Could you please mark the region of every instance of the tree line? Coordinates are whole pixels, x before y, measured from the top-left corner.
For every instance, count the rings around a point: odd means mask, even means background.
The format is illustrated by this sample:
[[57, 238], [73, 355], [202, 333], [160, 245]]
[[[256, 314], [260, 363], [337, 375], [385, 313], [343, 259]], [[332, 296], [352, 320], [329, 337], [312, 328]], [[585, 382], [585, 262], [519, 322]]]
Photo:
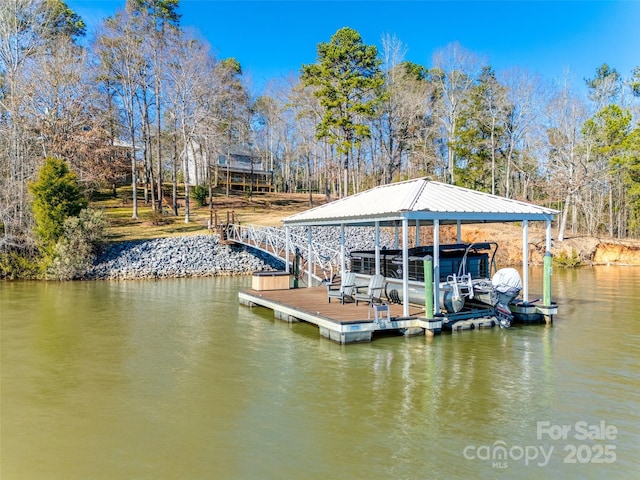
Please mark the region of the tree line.
[[640, 68], [625, 73], [603, 63], [580, 88], [569, 82], [555, 85], [520, 67], [496, 73], [489, 63], [456, 42], [435, 51], [430, 67], [406, 61], [406, 46], [395, 35], [383, 35], [380, 48], [365, 43], [358, 32], [346, 26], [318, 45], [316, 63], [301, 66], [299, 74], [272, 80], [259, 95], [253, 93], [236, 59], [219, 59], [196, 31], [180, 25], [179, 0], [126, 0], [119, 11], [102, 21], [92, 39], [87, 39], [85, 22], [61, 0], [4, 0], [0, 5], [0, 248], [4, 252], [34, 252], [39, 248], [31, 185], [48, 158], [64, 159], [88, 195], [98, 189], [113, 188], [125, 181], [132, 187], [132, 218], [138, 218], [138, 198], [160, 211], [167, 203], [177, 216], [179, 196], [185, 196], [184, 215], [188, 223], [191, 185], [207, 189], [212, 202], [212, 165], [234, 145], [250, 146], [261, 156], [263, 169], [273, 171], [277, 190], [318, 192], [335, 199], [377, 185], [421, 176], [516, 199], [539, 203], [561, 210], [557, 238], [573, 233], [636, 238], [640, 232], [640, 130], [639, 126]]

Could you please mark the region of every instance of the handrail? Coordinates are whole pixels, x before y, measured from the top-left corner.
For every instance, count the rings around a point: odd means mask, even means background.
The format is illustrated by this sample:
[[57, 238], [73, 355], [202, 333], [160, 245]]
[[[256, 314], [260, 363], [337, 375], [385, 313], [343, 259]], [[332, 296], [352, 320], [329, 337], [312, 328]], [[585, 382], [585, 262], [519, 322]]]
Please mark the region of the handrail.
[[[315, 240], [311, 246], [311, 262], [307, 259], [309, 247], [308, 237], [301, 231], [292, 230], [290, 234], [290, 254], [294, 253], [297, 248], [301, 256], [307, 260], [306, 265], [307, 269], [305, 275], [308, 273], [310, 263], [311, 275], [316, 282], [331, 281], [334, 272], [340, 272], [341, 257], [340, 250], [319, 243]], [[226, 227], [227, 239], [261, 250], [285, 262], [291, 263], [291, 259], [286, 259], [286, 232], [284, 228], [274, 227], [263, 227], [252, 225], [228, 224]], [[323, 277], [317, 274], [322, 271]]]

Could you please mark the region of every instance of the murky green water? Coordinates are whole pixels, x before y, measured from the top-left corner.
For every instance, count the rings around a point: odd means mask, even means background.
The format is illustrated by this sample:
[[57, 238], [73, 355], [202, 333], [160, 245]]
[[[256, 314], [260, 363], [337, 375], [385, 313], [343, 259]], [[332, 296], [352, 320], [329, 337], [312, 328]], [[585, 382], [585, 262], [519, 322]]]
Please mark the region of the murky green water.
[[[3, 480], [26, 479], [329, 479], [526, 478], [631, 478], [640, 474], [640, 268], [606, 267], [554, 272], [554, 294], [561, 307], [553, 325], [472, 331], [435, 337], [385, 337], [368, 344], [342, 346], [321, 338], [316, 326], [275, 322], [270, 311], [238, 306], [237, 289], [250, 285], [250, 278], [77, 283], [0, 283], [1, 347], [0, 476]], [[531, 292], [541, 283], [534, 271]], [[557, 439], [565, 424], [570, 429]], [[598, 438], [582, 438], [585, 431]]]

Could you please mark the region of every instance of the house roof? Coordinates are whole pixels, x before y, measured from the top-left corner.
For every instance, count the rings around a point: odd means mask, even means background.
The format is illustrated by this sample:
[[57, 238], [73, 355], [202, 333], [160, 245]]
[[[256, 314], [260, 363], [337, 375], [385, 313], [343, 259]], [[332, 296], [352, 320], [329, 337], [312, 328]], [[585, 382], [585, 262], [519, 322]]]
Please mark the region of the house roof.
[[259, 153], [253, 146], [237, 144], [229, 146], [224, 145], [219, 148], [219, 152], [220, 152], [224, 155], [228, 154], [232, 156], [242, 156], [257, 159], [261, 158], [260, 157]]
[[551, 220], [559, 211], [523, 202], [434, 181], [424, 177], [407, 181], [379, 186], [357, 194], [316, 207], [284, 219], [283, 223], [287, 226], [322, 225], [373, 225], [376, 221], [383, 225], [394, 225], [399, 221], [406, 218], [412, 224], [419, 220], [423, 225], [433, 224], [433, 220], [439, 220], [441, 224], [468, 223], [514, 222], [526, 220], [537, 221]]
[[253, 147], [244, 145], [234, 145], [229, 147], [223, 146], [218, 150], [218, 156], [215, 165], [219, 168], [225, 168], [228, 166], [230, 171], [234, 172], [238, 172], [258, 174], [263, 174], [267, 175], [273, 172], [263, 169], [260, 155]]

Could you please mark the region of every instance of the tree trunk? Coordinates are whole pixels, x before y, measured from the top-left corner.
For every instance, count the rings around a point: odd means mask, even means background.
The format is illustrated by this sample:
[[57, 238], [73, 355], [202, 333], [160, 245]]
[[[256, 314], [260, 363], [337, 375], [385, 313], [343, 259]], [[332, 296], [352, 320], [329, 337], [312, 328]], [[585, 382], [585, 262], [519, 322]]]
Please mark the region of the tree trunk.
[[[189, 162], [188, 155], [185, 154], [184, 159], [184, 181], [185, 185], [184, 189], [185, 193], [185, 223], [190, 223], [190, 185], [189, 166]], [[189, 150], [189, 146], [193, 152], [193, 145], [190, 139], [188, 139], [183, 127], [183, 136], [185, 148], [185, 152]], [[195, 162], [195, 152], [194, 154], [194, 164]]]
[[564, 208], [562, 214], [561, 221], [558, 232], [558, 241], [563, 241], [565, 232], [568, 214], [569, 209], [571, 205], [571, 197], [572, 197], [571, 193], [567, 193]]
[[343, 198], [348, 196], [348, 186], [349, 180], [348, 182], [349, 164], [349, 154], [347, 151], [345, 154], [345, 158], [343, 166], [343, 189], [342, 196]]
[[[174, 137], [173, 147], [174, 147], [173, 161], [172, 182], [172, 205], [174, 214], [177, 218], [179, 212], [178, 211], [177, 194], [178, 190], [177, 186], [178, 172], [178, 163], [177, 142], [177, 138]], [[174, 126], [174, 132], [177, 127], [177, 125]]]
[[187, 182], [185, 185], [185, 223], [190, 223], [190, 186]]
[[[132, 219], [138, 219], [137, 190], [137, 173], [136, 156], [135, 137], [135, 133], [133, 121], [133, 117], [130, 120], [130, 134], [132, 143], [131, 154], [132, 182]], [[130, 115], [133, 116], [133, 110]]]
[[[155, 71], [155, 85], [156, 107], [156, 131], [157, 177], [157, 193], [158, 211], [162, 213], [162, 186], [163, 178], [161, 154], [161, 107], [160, 102], [161, 86], [160, 84], [161, 80], [159, 72]], [[156, 43], [156, 48], [154, 48], [155, 62], [156, 68], [158, 64], [158, 48]], [[164, 23], [162, 26], [162, 34], [164, 34]], [[153, 174], [152, 176], [152, 183], [153, 181]]]
[[449, 136], [449, 143], [447, 151], [448, 157], [449, 181], [450, 185], [454, 185], [455, 177], [454, 179], [455, 161], [455, 153], [453, 147], [453, 143], [455, 139], [456, 127], [455, 118], [452, 122], [450, 135]]
[[614, 237], [614, 224], [613, 201], [613, 185], [611, 182], [607, 182], [609, 185], [609, 237], [612, 238]]
[[494, 117], [492, 120], [491, 132], [490, 136], [491, 150], [491, 191], [492, 195], [495, 195], [495, 124], [496, 122]]

